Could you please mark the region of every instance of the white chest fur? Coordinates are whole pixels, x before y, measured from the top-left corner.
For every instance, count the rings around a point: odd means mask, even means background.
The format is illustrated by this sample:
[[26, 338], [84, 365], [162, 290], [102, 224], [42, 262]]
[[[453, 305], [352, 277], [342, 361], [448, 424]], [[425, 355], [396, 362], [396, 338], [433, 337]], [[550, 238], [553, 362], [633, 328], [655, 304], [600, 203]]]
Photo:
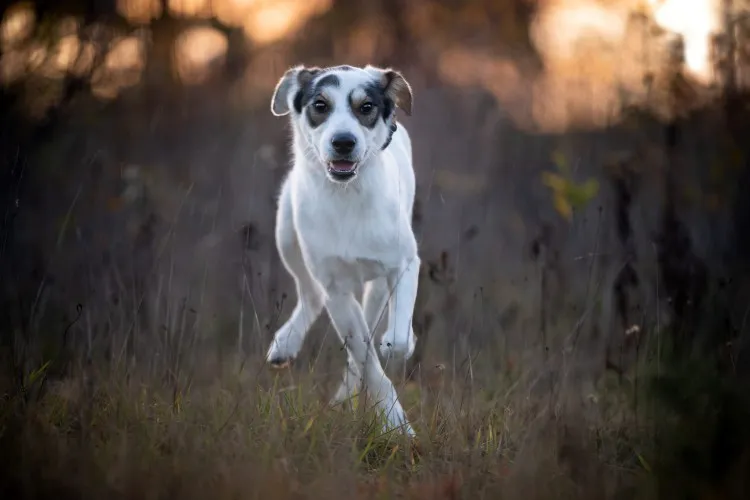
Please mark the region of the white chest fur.
[[[304, 257], [312, 274], [324, 289], [331, 287], [344, 291], [355, 290], [365, 282], [380, 278], [402, 267], [405, 259], [414, 258], [417, 250], [408, 215], [411, 209], [404, 206], [405, 199], [397, 190], [385, 189], [381, 177], [388, 172], [363, 171], [358, 182], [348, 186], [336, 186], [324, 179], [317, 179], [314, 173], [300, 171], [292, 173], [292, 193], [293, 219]], [[309, 184], [324, 181], [313, 190]], [[381, 165], [368, 165], [374, 169]]]

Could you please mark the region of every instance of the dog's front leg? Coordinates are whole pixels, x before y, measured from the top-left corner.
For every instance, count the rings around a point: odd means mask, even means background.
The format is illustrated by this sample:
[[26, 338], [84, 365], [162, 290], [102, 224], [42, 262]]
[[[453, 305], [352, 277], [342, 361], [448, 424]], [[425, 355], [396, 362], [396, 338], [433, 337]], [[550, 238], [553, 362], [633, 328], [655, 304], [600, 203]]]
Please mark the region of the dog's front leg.
[[414, 435], [414, 431], [408, 423], [405, 413], [400, 403], [394, 386], [383, 370], [376, 352], [370, 332], [361, 307], [351, 292], [328, 292], [326, 300], [326, 307], [334, 327], [348, 351], [349, 356], [358, 366], [359, 372], [364, 378], [363, 382], [368, 394], [372, 396], [379, 410], [384, 412], [388, 428], [402, 427], [407, 434]]
[[389, 302], [389, 309], [387, 325], [387, 329], [381, 340], [380, 349], [381, 353], [386, 360], [395, 355], [405, 360], [411, 357], [415, 348], [416, 338], [413, 332], [412, 320], [417, 294], [419, 276], [420, 260], [416, 255], [397, 270], [388, 275], [388, 284], [392, 292]]

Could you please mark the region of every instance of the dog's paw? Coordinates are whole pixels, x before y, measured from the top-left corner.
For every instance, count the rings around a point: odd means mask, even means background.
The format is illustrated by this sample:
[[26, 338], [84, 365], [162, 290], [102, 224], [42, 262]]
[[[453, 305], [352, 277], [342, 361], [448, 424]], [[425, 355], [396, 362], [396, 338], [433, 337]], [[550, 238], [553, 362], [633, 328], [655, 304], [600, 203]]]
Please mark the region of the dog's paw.
[[274, 370], [283, 370], [289, 368], [293, 362], [293, 358], [274, 358], [268, 360], [269, 367]]
[[266, 355], [266, 360], [272, 369], [283, 369], [288, 368], [295, 358], [299, 350], [299, 346], [294, 343], [292, 338], [287, 335], [279, 335], [277, 334], [271, 344]]
[[392, 358], [399, 358], [403, 360], [408, 360], [414, 352], [416, 343], [416, 337], [411, 330], [407, 338], [397, 337], [387, 332], [381, 340], [380, 349], [381, 354], [386, 360]]
[[381, 406], [385, 412], [386, 418], [384, 424], [384, 432], [399, 431], [411, 438], [416, 436], [414, 429], [409, 423], [407, 415], [397, 397], [394, 389], [391, 393], [391, 397], [385, 399]]

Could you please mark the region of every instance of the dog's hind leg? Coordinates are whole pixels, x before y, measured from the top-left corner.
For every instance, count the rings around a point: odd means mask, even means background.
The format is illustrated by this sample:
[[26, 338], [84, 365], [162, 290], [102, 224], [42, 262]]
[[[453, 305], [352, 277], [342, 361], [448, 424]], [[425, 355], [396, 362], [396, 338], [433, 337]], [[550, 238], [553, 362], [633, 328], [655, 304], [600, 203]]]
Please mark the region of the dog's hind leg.
[[[372, 338], [378, 338], [378, 332], [383, 330], [386, 323], [384, 316], [387, 312], [386, 307], [388, 302], [389, 292], [386, 279], [381, 278], [369, 282], [365, 284], [362, 302], [364, 315]], [[338, 404], [349, 400], [361, 390], [362, 378], [356, 363], [349, 353], [341, 384], [332, 400], [332, 404]]]
[[282, 368], [288, 365], [290, 361], [296, 357], [300, 350], [309, 329], [321, 313], [323, 306], [322, 290], [312, 277], [306, 267], [293, 223], [289, 183], [285, 182], [281, 192], [277, 214], [275, 235], [277, 248], [284, 266], [294, 279], [296, 286], [297, 302], [290, 317], [276, 332], [267, 353], [267, 360], [274, 368]]

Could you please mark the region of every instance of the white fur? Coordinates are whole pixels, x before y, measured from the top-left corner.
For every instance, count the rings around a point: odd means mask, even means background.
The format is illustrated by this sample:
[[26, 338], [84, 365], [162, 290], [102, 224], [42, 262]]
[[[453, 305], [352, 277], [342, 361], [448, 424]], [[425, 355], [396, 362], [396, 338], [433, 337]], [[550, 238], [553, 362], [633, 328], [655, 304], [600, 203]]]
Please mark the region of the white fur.
[[[348, 97], [365, 83], [374, 81], [385, 70], [369, 67], [334, 72], [340, 79], [340, 87], [328, 89], [326, 95], [335, 107], [323, 125], [312, 129], [303, 112], [299, 114], [293, 109], [293, 100], [298, 88], [296, 74], [301, 68], [290, 70], [280, 82], [272, 106], [275, 115], [289, 114], [293, 132], [293, 167], [282, 185], [276, 220], [276, 244], [282, 261], [296, 283], [297, 303], [290, 317], [277, 331], [267, 353], [267, 361], [293, 359], [299, 352], [310, 327], [325, 307], [335, 329], [349, 352], [343, 381], [332, 401], [339, 402], [352, 397], [364, 382], [367, 392], [386, 415], [387, 428], [402, 427], [407, 434], [414, 435], [393, 384], [382, 368], [374, 342], [376, 327], [383, 314], [387, 311], [387, 326], [380, 342], [380, 353], [387, 359], [393, 355], [408, 360], [415, 348], [412, 318], [417, 289], [420, 260], [411, 221], [415, 190], [411, 143], [406, 128], [400, 123], [387, 149], [381, 149], [388, 135], [388, 127], [381, 118], [373, 129], [362, 126], [348, 107]], [[335, 182], [327, 173], [330, 137], [343, 130], [356, 136], [357, 175], [347, 183]], [[355, 299], [355, 292], [364, 288], [362, 304]]]

